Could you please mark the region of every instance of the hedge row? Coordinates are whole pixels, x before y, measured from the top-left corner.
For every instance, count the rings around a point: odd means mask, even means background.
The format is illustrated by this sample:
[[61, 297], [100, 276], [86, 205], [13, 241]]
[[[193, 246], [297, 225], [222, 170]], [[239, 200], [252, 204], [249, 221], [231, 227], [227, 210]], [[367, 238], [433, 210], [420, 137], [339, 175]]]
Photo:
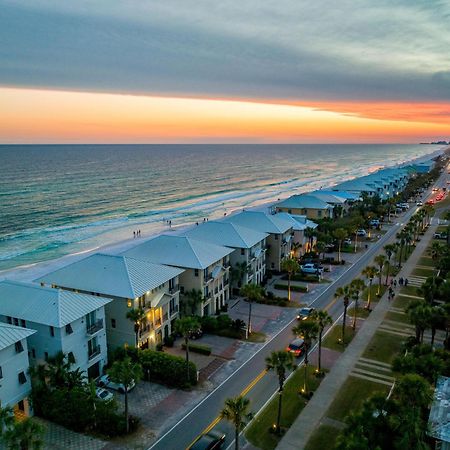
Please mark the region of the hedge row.
[[[290, 290], [294, 292], [301, 292], [305, 293], [309, 291], [308, 290], [306, 286], [292, 286], [291, 284]], [[288, 290], [288, 286], [283, 284], [275, 284], [274, 287], [275, 289], [282, 290]]]
[[151, 381], [160, 383], [171, 387], [184, 388], [197, 383], [197, 370], [195, 364], [191, 362], [189, 364], [189, 381], [187, 377], [186, 362], [184, 358], [174, 356], [169, 354], [148, 349], [140, 351], [139, 360], [143, 367], [144, 375], [146, 379], [150, 378]]
[[[210, 355], [212, 351], [210, 346], [206, 345], [199, 344], [195, 344], [190, 342], [188, 348], [189, 346], [189, 350], [195, 353], [197, 353], [209, 356]], [[185, 350], [186, 348], [186, 344], [182, 343], [182, 349]]]

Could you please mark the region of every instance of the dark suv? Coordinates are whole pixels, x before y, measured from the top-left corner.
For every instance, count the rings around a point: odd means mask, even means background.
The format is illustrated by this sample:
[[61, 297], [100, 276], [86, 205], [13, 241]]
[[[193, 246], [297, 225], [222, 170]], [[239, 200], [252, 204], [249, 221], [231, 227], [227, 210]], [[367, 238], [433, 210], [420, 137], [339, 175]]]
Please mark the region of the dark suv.
[[225, 434], [219, 431], [212, 430], [207, 433], [201, 436], [192, 446], [187, 449], [190, 450], [214, 450], [221, 449], [223, 444], [225, 440]]

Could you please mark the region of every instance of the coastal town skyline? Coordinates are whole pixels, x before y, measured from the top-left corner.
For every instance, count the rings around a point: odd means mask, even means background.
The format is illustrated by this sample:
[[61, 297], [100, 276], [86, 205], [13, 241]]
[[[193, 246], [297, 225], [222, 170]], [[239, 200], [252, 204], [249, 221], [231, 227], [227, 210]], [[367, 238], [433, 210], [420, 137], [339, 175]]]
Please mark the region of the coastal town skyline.
[[363, 2], [356, 6], [350, 1], [340, 2], [338, 9], [330, 1], [319, 5], [286, 1], [282, 6], [249, 1], [237, 9], [232, 1], [206, 7], [204, 2], [147, 3], [125, 2], [113, 4], [79, 2], [69, 5], [43, 0], [34, 2], [2, 2], [0, 37], [6, 44], [0, 60], [0, 143], [247, 143], [293, 142], [306, 143], [426, 142], [449, 138], [450, 63], [446, 51], [449, 39], [445, 19], [450, 13], [450, 7], [444, 2]]

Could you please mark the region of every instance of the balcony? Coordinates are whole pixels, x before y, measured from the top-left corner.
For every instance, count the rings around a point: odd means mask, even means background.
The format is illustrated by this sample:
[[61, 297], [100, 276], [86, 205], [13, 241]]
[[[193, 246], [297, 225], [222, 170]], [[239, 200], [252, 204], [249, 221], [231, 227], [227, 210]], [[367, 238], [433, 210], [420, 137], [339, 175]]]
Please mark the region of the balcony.
[[100, 345], [98, 345], [94, 347], [88, 353], [88, 359], [91, 360], [100, 355], [101, 354], [101, 350]]
[[180, 284], [178, 284], [170, 288], [169, 289], [169, 293], [170, 295], [174, 295], [180, 290], [179, 285]]
[[226, 269], [231, 267], [231, 263], [230, 262], [226, 262], [223, 264], [223, 268]]
[[167, 312], [163, 314], [163, 322], [166, 322], [167, 321], [169, 317]]
[[175, 307], [171, 307], [169, 313], [171, 317], [176, 314], [178, 313], [179, 309], [178, 305], [173, 306]]
[[229, 279], [224, 279], [223, 284], [225, 286], [229, 284]]
[[90, 336], [94, 335], [94, 334], [103, 329], [103, 319], [99, 319], [92, 324], [87, 324], [87, 326], [86, 333]]
[[162, 321], [161, 318], [156, 318], [154, 321], [155, 328], [160, 326], [162, 325]]

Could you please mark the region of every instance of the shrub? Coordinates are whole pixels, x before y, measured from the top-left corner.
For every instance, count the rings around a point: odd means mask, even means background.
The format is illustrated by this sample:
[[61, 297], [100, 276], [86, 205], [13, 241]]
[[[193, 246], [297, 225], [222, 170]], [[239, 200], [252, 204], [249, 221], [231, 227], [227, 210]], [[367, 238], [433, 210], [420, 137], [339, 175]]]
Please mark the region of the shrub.
[[221, 315], [216, 318], [217, 323], [217, 327], [220, 329], [226, 328], [230, 328], [232, 325], [232, 319], [227, 315]]
[[196, 366], [191, 361], [189, 364], [189, 379], [192, 381], [189, 383], [186, 377], [186, 363], [183, 358], [167, 354], [168, 353], [154, 351], [149, 349], [145, 349], [140, 352], [140, 361], [143, 367], [145, 376], [149, 375], [151, 380], [171, 387], [178, 387], [182, 388], [189, 387], [190, 384], [196, 384], [197, 374]]
[[[210, 346], [202, 344], [195, 344], [190, 342], [189, 345], [189, 350], [195, 353], [197, 353], [209, 356], [211, 352], [212, 351]], [[185, 350], [186, 348], [186, 344], [182, 343], [182, 349]]]
[[218, 327], [217, 317], [207, 316], [205, 316], [200, 318], [200, 323], [202, 330], [206, 333], [210, 333], [214, 334], [216, 331]]
[[274, 298], [274, 293], [270, 291], [268, 292], [267, 293], [267, 297], [269, 300], [273, 300]]
[[176, 338], [172, 335], [171, 335], [164, 338], [164, 345], [167, 347], [173, 347], [175, 339]]
[[[304, 292], [304, 293], [308, 292], [307, 287], [305, 286], [291, 286], [291, 291], [296, 292]], [[275, 284], [274, 287], [275, 289], [282, 290], [288, 290], [288, 286], [283, 284]]]

